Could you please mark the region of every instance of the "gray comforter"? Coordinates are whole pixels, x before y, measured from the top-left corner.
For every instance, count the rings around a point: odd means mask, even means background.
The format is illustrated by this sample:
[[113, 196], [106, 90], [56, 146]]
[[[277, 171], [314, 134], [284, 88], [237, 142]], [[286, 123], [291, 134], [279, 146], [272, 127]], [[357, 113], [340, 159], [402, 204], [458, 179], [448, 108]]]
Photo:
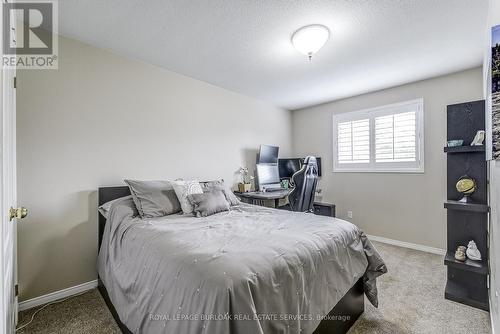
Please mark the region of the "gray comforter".
[[124, 199], [111, 207], [98, 259], [98, 272], [123, 323], [134, 333], [186, 333], [242, 334], [275, 333], [312, 333], [321, 320], [345, 294], [359, 278], [364, 277], [366, 293], [372, 304], [377, 304], [375, 278], [386, 271], [385, 265], [362, 231], [350, 223], [339, 219], [272, 209], [243, 204], [232, 207], [230, 211], [203, 218], [177, 214], [159, 218], [137, 219], [132, 199]]

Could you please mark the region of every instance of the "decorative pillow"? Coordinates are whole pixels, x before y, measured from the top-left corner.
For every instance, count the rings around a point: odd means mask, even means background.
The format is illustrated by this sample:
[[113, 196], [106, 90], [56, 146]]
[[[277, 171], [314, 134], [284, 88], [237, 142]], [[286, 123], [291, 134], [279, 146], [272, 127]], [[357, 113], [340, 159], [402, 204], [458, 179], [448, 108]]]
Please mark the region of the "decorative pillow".
[[194, 207], [194, 214], [198, 217], [206, 217], [214, 214], [220, 212], [227, 211], [230, 209], [230, 205], [225, 196], [222, 190], [214, 190], [205, 193], [197, 194], [191, 194], [187, 196], [188, 199]]
[[223, 179], [219, 180], [202, 182], [200, 182], [201, 186], [202, 186], [203, 192], [209, 192], [213, 190], [221, 190], [224, 194], [226, 198], [226, 199], [230, 204], [232, 206], [240, 204], [240, 202], [238, 198], [234, 194], [229, 187], [225, 184]]
[[107, 202], [99, 206], [98, 210], [107, 220], [108, 218], [109, 212], [111, 208], [112, 205], [118, 202], [123, 200], [132, 198], [132, 196], [127, 196], [119, 198]]
[[130, 189], [134, 202], [141, 218], [148, 218], [165, 216], [171, 214], [181, 211], [181, 206], [170, 181], [147, 181], [125, 180]]
[[187, 196], [193, 194], [202, 194], [203, 192], [199, 182], [197, 180], [187, 181], [181, 180], [171, 181], [173, 187], [181, 206], [183, 213], [188, 214], [193, 212], [193, 206], [188, 199]]

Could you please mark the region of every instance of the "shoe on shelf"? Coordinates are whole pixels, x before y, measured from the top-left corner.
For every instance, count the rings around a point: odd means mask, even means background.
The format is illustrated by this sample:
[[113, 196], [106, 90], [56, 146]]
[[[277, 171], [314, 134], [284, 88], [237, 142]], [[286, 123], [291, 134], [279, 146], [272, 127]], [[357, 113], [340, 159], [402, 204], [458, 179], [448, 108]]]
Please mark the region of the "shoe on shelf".
[[463, 246], [459, 246], [456, 251], [455, 254], [455, 259], [462, 262], [466, 260], [467, 259], [465, 251], [463, 248], [466, 248]]
[[474, 241], [470, 241], [467, 248], [466, 253], [467, 257], [472, 260], [477, 261], [481, 261], [481, 254], [477, 247], [476, 243]]

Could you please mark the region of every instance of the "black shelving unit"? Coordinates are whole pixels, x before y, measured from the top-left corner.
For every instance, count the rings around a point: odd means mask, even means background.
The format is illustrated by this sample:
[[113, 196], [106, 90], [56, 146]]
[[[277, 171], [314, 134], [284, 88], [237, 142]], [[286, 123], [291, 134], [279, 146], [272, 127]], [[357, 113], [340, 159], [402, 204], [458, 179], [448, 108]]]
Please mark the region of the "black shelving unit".
[[485, 146], [472, 146], [468, 145], [466, 146], [450, 147], [446, 147], [444, 148], [444, 152], [449, 153], [464, 153], [481, 152], [485, 152]]
[[477, 261], [473, 261], [468, 259], [464, 262], [456, 260], [454, 256], [454, 252], [450, 251], [449, 250], [445, 256], [445, 265], [449, 266], [463, 270], [469, 271], [486, 275], [488, 274], [488, 270], [486, 262], [482, 261], [481, 262]]
[[[443, 262], [447, 267], [447, 282], [444, 298], [485, 310], [489, 310], [487, 283], [489, 271], [488, 262], [487, 228], [489, 207], [487, 201], [487, 167], [484, 146], [469, 146], [477, 131], [485, 129], [485, 101], [475, 101], [447, 106], [447, 140], [464, 139], [463, 146], [455, 147], [445, 147], [443, 151], [447, 153], [447, 201], [443, 204], [447, 211], [447, 253]], [[455, 251], [459, 245], [467, 246], [470, 240], [475, 240], [482, 257], [482, 261], [473, 261], [468, 259], [464, 262], [458, 261], [454, 258]], [[471, 201], [467, 203], [460, 202], [462, 195], [456, 189], [456, 182], [462, 175], [467, 175], [475, 179], [477, 185], [476, 190], [470, 197]]]
[[482, 212], [486, 213], [489, 212], [489, 206], [485, 204], [471, 203], [466, 203], [459, 201], [453, 200], [449, 200], [443, 204], [446, 209], [452, 210], [456, 210], [474, 212]]

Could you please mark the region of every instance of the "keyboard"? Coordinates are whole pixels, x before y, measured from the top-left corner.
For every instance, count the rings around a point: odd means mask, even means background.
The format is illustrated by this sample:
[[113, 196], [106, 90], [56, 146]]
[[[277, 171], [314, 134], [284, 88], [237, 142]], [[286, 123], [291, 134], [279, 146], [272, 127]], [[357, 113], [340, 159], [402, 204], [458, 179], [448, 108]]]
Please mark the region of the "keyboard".
[[286, 190], [287, 189], [281, 188], [268, 188], [264, 191], [267, 192], [274, 192]]

